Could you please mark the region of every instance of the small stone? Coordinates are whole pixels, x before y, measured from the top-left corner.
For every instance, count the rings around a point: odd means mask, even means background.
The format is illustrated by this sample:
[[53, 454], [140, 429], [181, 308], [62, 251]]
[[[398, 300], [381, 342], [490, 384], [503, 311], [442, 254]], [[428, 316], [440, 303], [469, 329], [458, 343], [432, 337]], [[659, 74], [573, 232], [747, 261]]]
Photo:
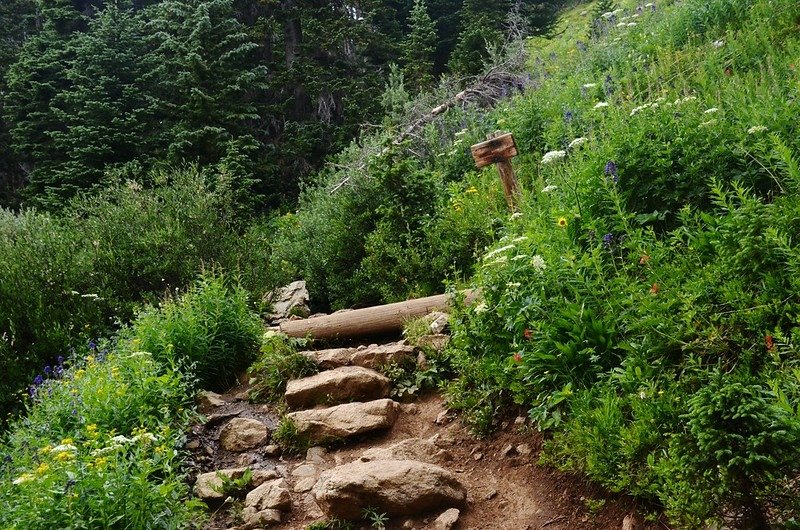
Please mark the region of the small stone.
[[295, 468], [292, 472], [292, 476], [297, 477], [314, 477], [319, 474], [319, 470], [315, 466], [308, 464], [302, 464]]
[[238, 393], [233, 396], [233, 401], [236, 402], [245, 402], [249, 401], [249, 395], [248, 391], [245, 390]]
[[472, 454], [472, 456], [473, 460], [478, 461], [482, 459], [483, 458], [483, 454], [479, 452]]
[[242, 516], [245, 527], [248, 528], [265, 527], [281, 523], [281, 512], [274, 509], [267, 509], [259, 511], [252, 507], [245, 507], [242, 511]]
[[201, 409], [202, 410], [212, 410], [226, 405], [227, 403], [221, 399], [221, 395], [210, 391], [199, 391], [196, 397], [196, 402]]
[[516, 450], [519, 454], [523, 456], [527, 456], [531, 454], [532, 453], [532, 449], [529, 444], [525, 443], [516, 446]]
[[518, 416], [515, 420], [514, 422], [515, 426], [524, 426], [527, 420], [524, 416]]
[[306, 455], [306, 460], [313, 463], [322, 464], [327, 463], [325, 458], [329, 452], [323, 447], [319, 446], [315, 446], [308, 449]]
[[445, 410], [445, 411], [440, 412], [434, 422], [438, 425], [443, 425], [449, 422], [450, 420], [449, 411]]
[[512, 444], [507, 444], [501, 451], [501, 456], [508, 458], [514, 457], [518, 455], [517, 450]]
[[423, 351], [420, 351], [417, 355], [416, 362], [418, 370], [422, 370], [423, 371], [428, 369], [429, 365], [427, 359], [427, 357]]
[[402, 529], [408, 530], [412, 530], [415, 528], [415, 524], [413, 520], [412, 519], [408, 519], [404, 521], [402, 525]]
[[457, 522], [460, 515], [460, 510], [455, 508], [451, 508], [442, 513], [433, 523], [433, 530], [451, 530]]
[[441, 312], [431, 312], [426, 318], [430, 323], [430, 329], [433, 334], [440, 334], [448, 327], [449, 319], [449, 315], [445, 313]]
[[219, 438], [220, 443], [223, 449], [236, 452], [242, 452], [259, 447], [268, 436], [268, 430], [266, 425], [260, 421], [246, 418], [235, 418], [225, 425], [220, 433]]
[[188, 441], [185, 446], [186, 449], [190, 450], [194, 450], [199, 449], [201, 445], [199, 440], [198, 439], [195, 439]]
[[282, 451], [281, 450], [280, 446], [273, 444], [263, 447], [262, 451], [264, 455], [272, 457], [280, 455]]
[[265, 469], [257, 469], [252, 471], [252, 476], [250, 485], [255, 488], [269, 480], [279, 479], [279, 475], [275, 469], [263, 470]]
[[245, 505], [254, 508], [259, 511], [270, 509], [275, 509], [283, 511], [288, 511], [291, 506], [291, 496], [289, 491], [286, 486], [286, 482], [282, 479], [276, 479], [264, 483], [247, 494], [245, 501]]
[[410, 415], [414, 415], [418, 414], [419, 410], [417, 405], [413, 403], [407, 403], [399, 405], [401, 412]]
[[622, 524], [622, 530], [640, 530], [642, 527], [641, 523], [639, 519], [635, 513], [630, 513], [624, 517]]
[[484, 497], [486, 500], [490, 500], [494, 498], [498, 495], [498, 491], [495, 489], [493, 489], [489, 491]]
[[317, 481], [317, 477], [306, 477], [298, 481], [293, 488], [294, 493], [302, 493], [310, 491], [313, 488]]

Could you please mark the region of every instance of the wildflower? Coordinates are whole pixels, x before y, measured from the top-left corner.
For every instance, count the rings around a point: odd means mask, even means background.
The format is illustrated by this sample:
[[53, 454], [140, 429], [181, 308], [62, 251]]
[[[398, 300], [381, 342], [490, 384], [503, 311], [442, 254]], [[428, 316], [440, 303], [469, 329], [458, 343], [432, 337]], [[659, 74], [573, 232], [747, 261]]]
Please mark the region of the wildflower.
[[569, 145], [568, 144], [568, 149], [573, 149], [579, 147], [584, 144], [587, 140], [585, 137], [578, 137], [571, 141]]
[[52, 448], [49, 452], [53, 453], [68, 452], [77, 452], [77, 447], [71, 443], [67, 444], [62, 443], [54, 448]]
[[564, 121], [568, 124], [571, 123], [574, 118], [574, 113], [570, 110], [566, 110], [563, 117]]
[[63, 451], [58, 453], [55, 457], [56, 461], [63, 462], [69, 461], [73, 458], [73, 454], [67, 451]]
[[50, 470], [50, 465], [46, 463], [42, 463], [37, 467], [36, 472], [37, 474], [42, 475], [46, 473]]
[[594, 106], [594, 110], [595, 109], [605, 108], [609, 106], [609, 103], [604, 101], [600, 102], [599, 102]]
[[771, 351], [775, 348], [774, 339], [772, 335], [766, 335], [765, 338], [765, 344], [767, 351]]
[[109, 460], [105, 457], [100, 457], [96, 458], [94, 462], [94, 466], [100, 468], [98, 467], [103, 467], [108, 461]]
[[651, 294], [655, 295], [659, 293], [660, 289], [660, 287], [658, 283], [653, 283], [649, 291]]
[[643, 400], [646, 399], [646, 393], [644, 391], [640, 391], [639, 396], [639, 398]]
[[61, 366], [63, 365], [64, 361], [64, 357], [62, 356], [58, 356], [56, 360], [58, 365]]
[[478, 314], [484, 313], [488, 310], [488, 306], [485, 302], [481, 302], [475, 306], [474, 307], [474, 312]]
[[579, 40], [576, 43], [576, 45], [579, 51], [584, 52], [587, 50], [586, 44], [583, 42]]
[[29, 481], [34, 480], [35, 476], [33, 474], [29, 473], [25, 473], [14, 479], [12, 483], [15, 485], [19, 485], [25, 482]]
[[639, 263], [641, 265], [645, 265], [649, 262], [651, 258], [650, 256], [645, 254], [646, 255], [641, 256]]
[[550, 151], [545, 154], [540, 162], [544, 165], [557, 161], [564, 159], [566, 155], [566, 151], [560, 150]]
[[531, 266], [538, 272], [543, 272], [546, 268], [546, 264], [542, 256], [537, 254], [533, 256], [531, 262]]
[[514, 220], [522, 217], [522, 213], [520, 212], [514, 212], [510, 217], [510, 219]]
[[627, 27], [633, 27], [637, 26], [637, 23], [635, 22], [629, 22], [628, 24], [627, 22]]
[[601, 16], [607, 20], [610, 20], [614, 15], [614, 13], [612, 12], [605, 12], [607, 13], [603, 13]]
[[608, 233], [603, 236], [602, 241], [603, 241], [603, 245], [608, 248], [609, 247], [613, 244], [614, 240], [614, 236], [612, 233]]
[[616, 163], [612, 160], [609, 160], [606, 164], [604, 168], [604, 174], [612, 179], [614, 183], [618, 183], [618, 171]]
[[583, 85], [584, 90], [585, 89], [591, 89], [597, 87], [597, 84], [595, 83], [587, 83]]
[[48, 365], [44, 367], [44, 371], [45, 375], [49, 377], [52, 373], [53, 370], [51, 366]]
[[533, 332], [531, 329], [527, 328], [525, 328], [523, 332], [523, 338], [526, 340], [531, 340], [533, 337]]
[[626, 23], [625, 22], [621, 22], [617, 24], [616, 27], [625, 27], [626, 25]]
[[747, 132], [749, 135], [761, 133], [765, 132], [769, 129], [765, 126], [759, 125], [755, 126], [753, 126], [748, 129]]
[[508, 245], [501, 247], [490, 252], [485, 255], [484, 258], [485, 260], [488, 259], [508, 250], [515, 248], [514, 245]]
[[61, 442], [62, 445], [71, 445], [75, 442], [74, 441], [73, 439], [68, 437], [69, 438], [64, 438]]
[[466, 193], [471, 194], [478, 193], [478, 189], [473, 186], [470, 186], [466, 191]]
[[513, 358], [514, 362], [519, 363], [521, 363], [523, 360], [522, 354], [520, 352], [516, 352], [513, 354]]
[[[90, 340], [88, 343], [88, 348], [91, 350], [95, 350], [97, 347], [96, 343], [94, 341]], [[163, 279], [162, 280], [163, 282]]]
[[545, 186], [542, 190], [543, 193], [549, 193], [558, 189], [558, 187], [554, 185], [547, 185], [549, 186]]
[[717, 123], [717, 120], [713, 119], [701, 123], [699, 126], [700, 127], [706, 127], [711, 126]]
[[710, 114], [717, 113], [719, 109], [717, 107], [713, 107], [704, 111], [704, 114]]
[[559, 226], [563, 228], [567, 226], [568, 224], [567, 219], [564, 217], [560, 217], [557, 222], [558, 226]]
[[83, 369], [79, 369], [75, 372], [74, 377], [75, 379], [79, 379], [85, 374], [85, 370]]
[[725, 41], [720, 39], [713, 42], [713, 46], [716, 48], [720, 48], [724, 46], [725, 42], [723, 42]]
[[34, 379], [33, 381], [33, 385], [36, 386], [38, 386], [42, 384], [44, 380], [42, 376], [41, 375], [37, 375]]
[[631, 110], [630, 116], [633, 116], [646, 109], [650, 107], [650, 105], [648, 104], [644, 104], [644, 105], [636, 107]]

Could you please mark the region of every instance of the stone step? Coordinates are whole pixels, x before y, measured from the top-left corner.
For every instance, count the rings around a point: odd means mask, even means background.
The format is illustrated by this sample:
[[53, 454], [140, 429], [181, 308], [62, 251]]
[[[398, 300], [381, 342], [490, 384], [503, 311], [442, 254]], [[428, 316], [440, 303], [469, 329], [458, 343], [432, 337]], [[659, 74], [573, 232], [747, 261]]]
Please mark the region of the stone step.
[[323, 369], [331, 369], [351, 365], [374, 369], [393, 363], [401, 363], [414, 357], [414, 346], [407, 344], [403, 341], [391, 343], [380, 345], [374, 344], [369, 346], [356, 348], [337, 348], [313, 351], [304, 351], [299, 353], [314, 361]]
[[419, 515], [442, 509], [463, 507], [467, 500], [467, 490], [452, 472], [438, 466], [412, 460], [377, 460], [365, 462], [358, 461], [343, 465], [322, 473], [313, 491], [317, 503], [328, 516], [350, 520], [360, 518], [365, 508], [372, 508], [393, 517]]
[[321, 404], [331, 405], [355, 401], [366, 401], [383, 398], [389, 395], [391, 383], [389, 379], [376, 371], [358, 366], [346, 366], [326, 371], [309, 377], [288, 381], [284, 398], [288, 407], [292, 409], [308, 408]]
[[373, 431], [391, 428], [394, 424], [398, 416], [399, 404], [390, 399], [382, 399], [373, 401], [349, 403], [323, 409], [317, 409], [293, 412], [286, 415], [294, 423], [298, 437], [306, 440], [313, 444], [317, 444], [346, 439], [355, 436]]

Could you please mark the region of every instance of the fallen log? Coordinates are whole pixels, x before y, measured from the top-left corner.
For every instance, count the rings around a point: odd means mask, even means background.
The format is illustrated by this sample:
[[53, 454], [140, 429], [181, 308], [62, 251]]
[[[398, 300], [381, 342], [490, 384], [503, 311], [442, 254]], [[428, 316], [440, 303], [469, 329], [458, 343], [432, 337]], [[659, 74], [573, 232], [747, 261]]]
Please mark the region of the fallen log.
[[[287, 321], [280, 324], [280, 331], [292, 337], [308, 337], [314, 339], [325, 339], [348, 338], [384, 334], [401, 331], [407, 320], [424, 316], [434, 311], [448, 311], [453, 298], [452, 293], [434, 296], [356, 310], [340, 312], [329, 315], [307, 319]], [[467, 290], [462, 293], [469, 305], [478, 295], [478, 290]]]

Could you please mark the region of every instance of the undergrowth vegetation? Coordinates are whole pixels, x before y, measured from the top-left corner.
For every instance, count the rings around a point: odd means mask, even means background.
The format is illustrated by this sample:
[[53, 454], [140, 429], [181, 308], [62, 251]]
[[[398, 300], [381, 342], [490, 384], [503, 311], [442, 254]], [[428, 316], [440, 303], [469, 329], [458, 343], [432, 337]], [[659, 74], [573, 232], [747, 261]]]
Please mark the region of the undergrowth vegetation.
[[[14, 421], [0, 446], [0, 528], [32, 530], [51, 528], [172, 529], [190, 528], [202, 520], [202, 503], [190, 499], [182, 453], [186, 430], [195, 417], [191, 405], [193, 393], [204, 377], [224, 377], [223, 365], [231, 372], [248, 358], [260, 334], [252, 325], [252, 315], [247, 313], [241, 291], [227, 285], [222, 277], [206, 274], [185, 295], [164, 301], [159, 309], [150, 309], [111, 341], [92, 342], [67, 357], [60, 356], [30, 384], [25, 418]], [[209, 362], [215, 363], [214, 372], [209, 372]]]

